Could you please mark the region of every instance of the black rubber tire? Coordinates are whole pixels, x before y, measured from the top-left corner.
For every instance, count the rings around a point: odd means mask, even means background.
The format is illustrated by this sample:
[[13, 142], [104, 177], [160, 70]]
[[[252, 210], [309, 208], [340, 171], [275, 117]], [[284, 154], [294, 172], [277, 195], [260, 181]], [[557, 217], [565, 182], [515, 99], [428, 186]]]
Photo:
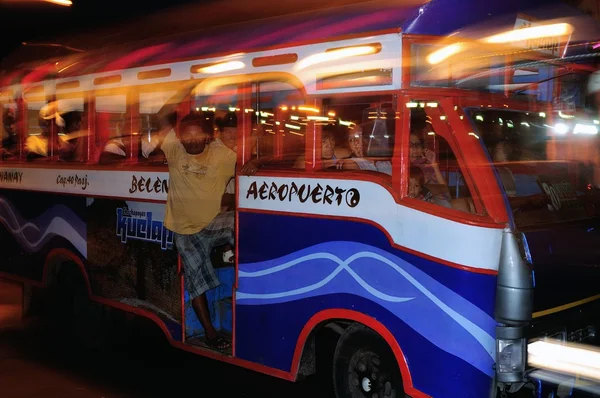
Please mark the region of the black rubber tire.
[[333, 363], [333, 380], [336, 398], [401, 398], [405, 396], [401, 376], [396, 359], [385, 341], [374, 331], [360, 324], [352, 324], [340, 338], [336, 347]]

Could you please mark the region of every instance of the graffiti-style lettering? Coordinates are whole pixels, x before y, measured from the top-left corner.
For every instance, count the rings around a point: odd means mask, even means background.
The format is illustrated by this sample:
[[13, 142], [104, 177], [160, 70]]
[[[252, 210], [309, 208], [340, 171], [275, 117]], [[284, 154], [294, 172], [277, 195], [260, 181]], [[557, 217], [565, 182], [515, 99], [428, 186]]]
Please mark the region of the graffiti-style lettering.
[[153, 220], [153, 212], [145, 212], [133, 211], [126, 208], [117, 208], [116, 235], [120, 237], [122, 243], [126, 243], [128, 239], [132, 239], [160, 243], [162, 250], [166, 250], [169, 246], [172, 246], [174, 236], [173, 232], [164, 227], [163, 222], [159, 220]]

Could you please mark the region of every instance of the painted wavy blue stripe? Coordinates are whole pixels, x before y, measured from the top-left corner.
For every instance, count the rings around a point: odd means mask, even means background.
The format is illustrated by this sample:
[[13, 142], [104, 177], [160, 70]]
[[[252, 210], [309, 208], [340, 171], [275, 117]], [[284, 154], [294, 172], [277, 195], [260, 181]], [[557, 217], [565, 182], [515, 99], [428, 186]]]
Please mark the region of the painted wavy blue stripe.
[[348, 293], [367, 298], [384, 306], [418, 332], [440, 348], [464, 359], [483, 372], [491, 376], [495, 353], [494, 320], [479, 308], [405, 261], [378, 248], [354, 242], [328, 242], [276, 259], [258, 263], [240, 264], [239, 277], [239, 287], [236, 299], [240, 305], [253, 305], [281, 303], [336, 293]]

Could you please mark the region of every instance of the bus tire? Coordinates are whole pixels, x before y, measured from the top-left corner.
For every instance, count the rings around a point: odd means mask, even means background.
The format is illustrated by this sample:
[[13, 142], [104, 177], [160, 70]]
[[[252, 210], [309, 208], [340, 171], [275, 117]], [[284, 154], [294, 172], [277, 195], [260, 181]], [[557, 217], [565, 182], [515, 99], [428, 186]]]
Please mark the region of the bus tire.
[[333, 365], [333, 381], [336, 398], [353, 398], [358, 397], [381, 398], [401, 398], [405, 396], [403, 389], [402, 380], [396, 359], [388, 345], [377, 333], [361, 324], [355, 323], [348, 327], [338, 341], [334, 354]]

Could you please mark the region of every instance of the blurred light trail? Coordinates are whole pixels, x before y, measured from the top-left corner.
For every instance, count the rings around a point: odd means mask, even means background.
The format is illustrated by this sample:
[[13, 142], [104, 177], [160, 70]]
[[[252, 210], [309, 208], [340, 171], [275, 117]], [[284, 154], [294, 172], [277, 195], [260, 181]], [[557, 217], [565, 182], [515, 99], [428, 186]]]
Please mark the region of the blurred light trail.
[[600, 350], [581, 344], [569, 343], [565, 343], [558, 341], [545, 340], [545, 341], [540, 340], [528, 344], [528, 364], [533, 367], [573, 375], [581, 376], [591, 380], [600, 381]]

